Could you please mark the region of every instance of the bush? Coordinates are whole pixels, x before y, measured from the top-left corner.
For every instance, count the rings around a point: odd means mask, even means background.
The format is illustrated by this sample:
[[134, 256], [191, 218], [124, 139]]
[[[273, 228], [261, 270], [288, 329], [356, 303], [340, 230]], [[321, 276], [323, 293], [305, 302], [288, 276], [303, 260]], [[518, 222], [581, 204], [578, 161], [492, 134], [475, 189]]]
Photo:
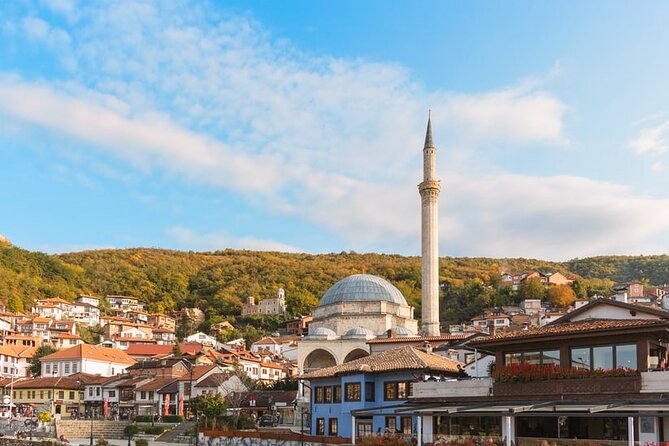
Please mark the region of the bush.
[[135, 435], [139, 433], [139, 426], [138, 426], [135, 424], [130, 424], [126, 426], [124, 430], [125, 435]]
[[96, 444], [98, 446], [109, 446], [109, 442], [103, 437], [105, 436], [100, 436], [97, 441]]
[[135, 442], [135, 446], [148, 446], [148, 440], [146, 439], [136, 439]]
[[41, 422], [46, 423], [50, 422], [52, 418], [50, 413], [45, 411], [38, 413], [38, 420]]
[[256, 423], [254, 419], [250, 415], [246, 414], [242, 414], [238, 417], [237, 422], [237, 428], [240, 429], [252, 429], [256, 428]]
[[570, 379], [593, 378], [618, 377], [638, 376], [639, 372], [635, 370], [622, 368], [608, 370], [600, 369], [594, 370], [574, 368], [565, 368], [556, 366], [524, 364], [512, 364], [514, 365], [499, 366], [495, 368], [492, 376], [496, 382], [521, 382]]
[[142, 428], [143, 432], [150, 435], [157, 435], [161, 434], [166, 430], [166, 426], [147, 426]]
[[139, 415], [135, 417], [135, 422], [139, 423], [140, 422], [151, 422], [153, 421], [153, 417], [149, 415]]
[[162, 420], [165, 422], [170, 423], [180, 423], [184, 421], [184, 417], [179, 415], [166, 415], [168, 416], [163, 416]]

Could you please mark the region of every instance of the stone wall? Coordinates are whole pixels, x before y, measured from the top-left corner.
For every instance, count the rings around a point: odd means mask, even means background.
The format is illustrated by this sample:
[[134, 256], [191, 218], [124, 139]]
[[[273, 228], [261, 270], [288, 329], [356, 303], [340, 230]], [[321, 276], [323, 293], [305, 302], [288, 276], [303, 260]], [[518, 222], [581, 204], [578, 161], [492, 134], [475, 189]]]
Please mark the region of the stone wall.
[[[302, 444], [300, 440], [286, 440], [266, 438], [229, 437], [222, 437], [206, 438], [205, 436], [205, 446], [301, 446]], [[306, 446], [330, 446], [329, 444], [307, 441], [305, 440], [303, 444]]]
[[[56, 420], [56, 432], [57, 436], [63, 435], [67, 438], [86, 438], [90, 436], [91, 428], [91, 420]], [[93, 430], [93, 436], [95, 440], [101, 436], [107, 439], [124, 439], [124, 428], [130, 423], [121, 421], [94, 420], [92, 424]]]
[[297, 433], [288, 431], [266, 430], [231, 430], [229, 431], [207, 431], [199, 434], [199, 444], [206, 446], [300, 446], [317, 446], [346, 445], [351, 444], [350, 439], [338, 437], [331, 437], [306, 435], [302, 436]]
[[53, 440], [25, 440], [8, 437], [0, 437], [0, 446], [63, 446], [66, 444], [64, 443]]

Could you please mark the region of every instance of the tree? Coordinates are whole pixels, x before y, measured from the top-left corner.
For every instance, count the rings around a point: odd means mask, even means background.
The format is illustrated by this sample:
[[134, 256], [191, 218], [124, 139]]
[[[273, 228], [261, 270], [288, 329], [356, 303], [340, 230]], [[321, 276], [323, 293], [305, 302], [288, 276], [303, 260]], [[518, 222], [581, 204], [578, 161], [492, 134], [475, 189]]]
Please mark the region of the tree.
[[218, 394], [213, 395], [201, 395], [194, 398], [191, 404], [194, 411], [203, 414], [206, 418], [205, 427], [206, 429], [208, 423], [211, 423], [211, 429], [215, 429], [217, 419], [226, 415], [227, 405], [224, 397]]
[[30, 371], [33, 376], [41, 376], [41, 358], [45, 356], [49, 355], [58, 351], [57, 349], [48, 344], [44, 344], [38, 347], [34, 355], [30, 360]]
[[538, 299], [542, 301], [545, 296], [545, 289], [539, 278], [535, 277], [531, 277], [522, 282], [519, 289], [519, 296], [523, 299]]
[[8, 310], [8, 311], [16, 313], [21, 313], [24, 311], [24, 307], [23, 302], [17, 295], [11, 295], [8, 300], [6, 305]]
[[180, 346], [179, 341], [176, 341], [173, 346], [172, 353], [174, 357], [180, 357], [182, 356], [182, 352]]
[[576, 296], [574, 292], [570, 286], [566, 285], [557, 285], [549, 287], [547, 294], [548, 299], [554, 306], [561, 307], [566, 307], [574, 303]]

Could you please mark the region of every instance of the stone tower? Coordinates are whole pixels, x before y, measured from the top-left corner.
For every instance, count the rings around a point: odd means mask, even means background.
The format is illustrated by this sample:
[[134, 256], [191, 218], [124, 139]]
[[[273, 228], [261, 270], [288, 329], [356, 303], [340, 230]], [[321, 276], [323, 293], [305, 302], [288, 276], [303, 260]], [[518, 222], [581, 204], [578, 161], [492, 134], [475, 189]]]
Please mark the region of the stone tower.
[[438, 245], [438, 200], [441, 187], [440, 181], [436, 179], [436, 148], [432, 140], [431, 117], [428, 117], [427, 129], [423, 151], [423, 182], [418, 186], [421, 199], [422, 211], [421, 226], [422, 249], [421, 253], [422, 259], [422, 287], [421, 294], [422, 316], [422, 336], [440, 336], [439, 315], [439, 268]]

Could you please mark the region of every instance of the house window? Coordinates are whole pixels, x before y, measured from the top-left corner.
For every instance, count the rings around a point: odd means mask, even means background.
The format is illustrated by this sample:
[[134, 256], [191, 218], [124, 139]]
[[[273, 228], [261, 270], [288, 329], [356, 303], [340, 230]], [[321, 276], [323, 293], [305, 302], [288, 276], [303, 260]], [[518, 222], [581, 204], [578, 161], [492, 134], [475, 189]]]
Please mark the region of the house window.
[[100, 387], [96, 387], [96, 396], [98, 396], [99, 397], [101, 393], [101, 389]]
[[[78, 363], [73, 363], [72, 365], [72, 369], [73, 373], [77, 373], [78, 369]], [[74, 340], [72, 340], [71, 339], [70, 344], [73, 344], [74, 342]]]
[[111, 398], [115, 398], [115, 391], [111, 390], [108, 393], [109, 397]]
[[333, 387], [333, 403], [341, 403], [341, 385], [336, 385], [334, 386]]
[[346, 383], [344, 388], [345, 394], [345, 401], [361, 401], [361, 384], [358, 382], [355, 383]]
[[402, 434], [411, 435], [412, 433], [412, 417], [400, 417], [400, 421], [401, 431]]
[[394, 381], [384, 382], [384, 400], [398, 400], [405, 399], [409, 397], [413, 396], [413, 382], [407, 381], [402, 381], [398, 382]]
[[69, 374], [70, 372], [70, 363], [65, 363], [64, 366], [64, 372], [65, 374]]
[[328, 435], [331, 436], [337, 436], [338, 434], [338, 418], [329, 418], [328, 421]]
[[317, 418], [316, 421], [316, 435], [325, 435], [325, 419], [323, 418]]
[[[58, 399], [62, 399], [61, 400], [65, 398], [65, 394], [64, 391], [59, 391], [58, 394]], [[33, 396], [34, 398], [34, 395]]]
[[581, 368], [594, 370], [601, 369], [625, 368], [635, 370], [637, 369], [637, 349], [635, 344], [623, 344], [617, 345], [571, 348], [571, 366], [575, 368]]
[[364, 419], [357, 421], [356, 432], [357, 430], [357, 437], [361, 438], [366, 436], [373, 435], [372, 423], [372, 419]]
[[323, 387], [316, 387], [315, 390], [315, 395], [314, 402], [318, 404], [322, 404], [324, 395]]
[[152, 391], [150, 391], [148, 395], [150, 400], [152, 400], [154, 396], [154, 392]]
[[91, 387], [90, 386], [88, 390], [89, 390], [88, 394], [89, 392], [89, 397], [92, 397], [93, 395], [93, 388]]
[[519, 364], [542, 365], [549, 365], [560, 366], [560, 354], [559, 350], [543, 350], [539, 351], [506, 353], [504, 359], [505, 365]]
[[365, 385], [365, 401], [370, 402], [376, 401], [375, 400], [375, 383], [371, 382], [366, 382]]
[[44, 399], [44, 391], [41, 390], [40, 393], [40, 398], [41, 400]]
[[331, 403], [332, 403], [332, 387], [330, 386], [326, 386], [324, 389], [324, 403], [328, 404]]
[[69, 398], [70, 400], [74, 400], [75, 398], [75, 393], [74, 391], [70, 391], [69, 394]]
[[392, 416], [394, 417], [387, 416], [386, 418], [385, 416], [385, 432], [390, 433], [395, 433], [396, 431], [396, 417]]
[[45, 368], [45, 372], [47, 375], [51, 374], [51, 364], [46, 364]]
[[143, 391], [141, 393], [140, 399], [144, 399], [142, 400], [146, 399], [146, 393], [147, 392]]

